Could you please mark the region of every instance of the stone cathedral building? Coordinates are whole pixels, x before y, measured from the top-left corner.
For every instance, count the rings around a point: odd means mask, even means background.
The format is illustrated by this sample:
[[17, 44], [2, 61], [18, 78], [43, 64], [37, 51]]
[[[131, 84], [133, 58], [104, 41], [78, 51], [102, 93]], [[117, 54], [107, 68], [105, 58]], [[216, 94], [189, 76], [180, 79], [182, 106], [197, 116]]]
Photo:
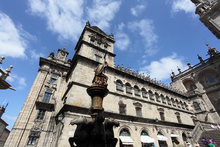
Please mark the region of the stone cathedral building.
[[105, 55], [108, 66], [105, 73], [108, 77], [108, 85], [109, 93], [103, 102], [106, 118], [112, 118], [120, 122], [120, 126], [114, 129], [115, 136], [118, 140], [117, 147], [145, 147], [149, 146], [153, 143], [159, 147], [172, 147], [176, 139], [181, 144], [198, 141], [204, 129], [213, 126], [220, 122], [219, 114], [220, 112], [219, 106], [220, 98], [219, 86], [220, 78], [220, 54], [213, 48], [209, 48], [210, 58], [204, 60], [199, 56], [200, 62], [194, 66], [189, 65], [189, 69], [182, 71], [179, 68], [179, 74], [172, 74], [172, 87], [163, 84], [151, 79], [147, 76], [134, 72], [129, 69], [115, 65], [114, 60], [115, 56], [114, 51], [114, 39], [113, 35], [108, 35], [96, 26], [91, 26], [88, 22], [83, 30], [75, 48], [75, 53], [72, 59], [67, 60], [68, 52], [64, 49], [59, 49], [57, 54], [52, 53], [46, 58], [40, 58], [39, 68], [37, 76], [21, 111], [5, 144], [5, 147], [27, 147], [31, 146], [40, 147], [69, 147], [68, 137], [73, 137], [76, 126], [70, 125], [71, 120], [78, 118], [81, 116], [89, 117], [89, 110], [91, 103], [90, 97], [85, 90], [90, 86], [94, 76], [94, 70], [100, 62], [101, 64]]
[[218, 0], [190, 0], [195, 4], [196, 8], [195, 13], [199, 15], [200, 16], [200, 20], [219, 40], [220, 38], [220, 9], [219, 11], [220, 5], [220, 1]]

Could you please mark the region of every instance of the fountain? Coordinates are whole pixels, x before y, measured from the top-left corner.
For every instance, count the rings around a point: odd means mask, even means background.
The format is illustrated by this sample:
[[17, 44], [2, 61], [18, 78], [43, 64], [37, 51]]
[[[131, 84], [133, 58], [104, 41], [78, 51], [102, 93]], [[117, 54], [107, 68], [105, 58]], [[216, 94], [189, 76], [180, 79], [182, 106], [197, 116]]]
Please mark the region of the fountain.
[[114, 138], [114, 134], [113, 129], [114, 126], [118, 127], [120, 123], [112, 119], [106, 119], [103, 114], [104, 110], [102, 105], [103, 103], [103, 99], [108, 93], [109, 92], [107, 88], [108, 84], [107, 83], [108, 78], [104, 73], [105, 69], [108, 65], [108, 64], [105, 60], [104, 63], [98, 65], [98, 66], [95, 71], [95, 75], [91, 85], [87, 90], [88, 95], [90, 95], [92, 101], [90, 110], [91, 114], [91, 118], [89, 119], [90, 118], [81, 117], [77, 119], [71, 121], [70, 125], [77, 125], [77, 127], [74, 136], [69, 138], [69, 142], [71, 147], [115, 147], [117, 143], [118, 139]]

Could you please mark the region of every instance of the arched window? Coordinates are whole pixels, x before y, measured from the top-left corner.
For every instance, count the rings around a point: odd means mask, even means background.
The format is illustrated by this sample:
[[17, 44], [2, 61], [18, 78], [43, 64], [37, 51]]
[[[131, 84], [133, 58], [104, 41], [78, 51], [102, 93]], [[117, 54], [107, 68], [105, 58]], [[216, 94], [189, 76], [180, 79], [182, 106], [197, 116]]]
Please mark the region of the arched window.
[[148, 132], [144, 130], [141, 132], [141, 136], [149, 136]]
[[134, 88], [134, 92], [135, 96], [140, 96], [140, 91], [139, 87], [135, 85]]
[[190, 79], [187, 79], [183, 81], [183, 84], [188, 92], [192, 91], [197, 88], [194, 82]]
[[129, 136], [131, 136], [129, 131], [127, 130], [129, 129], [123, 128], [120, 132], [119, 136], [120, 140], [120, 147], [133, 147], [134, 142], [132, 138]]
[[125, 129], [125, 128], [120, 131], [120, 136], [130, 136], [130, 131], [129, 133], [128, 129]]
[[200, 103], [199, 103], [195, 101], [193, 103], [194, 108], [196, 111], [200, 111], [201, 110]]
[[216, 84], [218, 81], [219, 83], [219, 74], [213, 69], [209, 69], [205, 70], [200, 73], [199, 73], [198, 77], [200, 78], [198, 78], [200, 82], [204, 87], [208, 87], [209, 85]]
[[126, 93], [131, 94], [132, 94], [132, 88], [130, 84], [128, 83], [125, 84], [126, 88]]
[[154, 139], [150, 137], [147, 131], [143, 130], [141, 133], [141, 137], [142, 147], [147, 147], [152, 146], [153, 142], [154, 144]]
[[141, 92], [142, 90], [142, 96], [143, 98], [147, 98], [147, 93], [146, 89], [142, 88]]
[[123, 91], [123, 85], [122, 81], [118, 80], [116, 82], [116, 90], [121, 91]]
[[156, 92], [155, 93], [155, 97], [157, 102], [161, 102], [159, 94]]
[[149, 98], [152, 100], [154, 100], [154, 96], [152, 91], [150, 89], [148, 93], [149, 93]]

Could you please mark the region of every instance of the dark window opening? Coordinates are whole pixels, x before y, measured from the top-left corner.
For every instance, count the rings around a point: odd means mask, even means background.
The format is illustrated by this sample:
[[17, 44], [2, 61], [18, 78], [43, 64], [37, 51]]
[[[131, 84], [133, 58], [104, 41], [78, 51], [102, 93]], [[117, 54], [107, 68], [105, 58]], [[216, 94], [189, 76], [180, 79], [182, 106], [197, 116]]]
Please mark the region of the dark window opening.
[[46, 110], [40, 109], [37, 115], [37, 118], [35, 119], [39, 120], [43, 120], [43, 119], [45, 115]]

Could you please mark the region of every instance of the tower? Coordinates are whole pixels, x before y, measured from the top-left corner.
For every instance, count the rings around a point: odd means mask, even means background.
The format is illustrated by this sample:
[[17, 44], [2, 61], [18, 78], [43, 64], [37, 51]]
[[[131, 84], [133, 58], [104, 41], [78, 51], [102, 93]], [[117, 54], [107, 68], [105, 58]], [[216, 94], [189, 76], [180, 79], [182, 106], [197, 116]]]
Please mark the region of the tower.
[[17, 119], [5, 144], [6, 147], [20, 147], [32, 145], [44, 146], [48, 146], [51, 142], [51, 135], [53, 135], [53, 130], [56, 108], [59, 107], [59, 103], [60, 99], [58, 99], [63, 93], [65, 83], [65, 79], [68, 71], [71, 65], [66, 60], [68, 53], [65, 49], [59, 49], [56, 56], [53, 52], [46, 58], [40, 58], [40, 66], [35, 80], [24, 104], [22, 110], [21, 110]]
[[191, 0], [196, 6], [196, 8], [195, 13], [199, 15], [200, 17], [200, 21], [203, 22], [206, 27], [218, 38], [220, 38], [220, 13], [219, 9], [220, 5], [220, 1], [218, 0]]

